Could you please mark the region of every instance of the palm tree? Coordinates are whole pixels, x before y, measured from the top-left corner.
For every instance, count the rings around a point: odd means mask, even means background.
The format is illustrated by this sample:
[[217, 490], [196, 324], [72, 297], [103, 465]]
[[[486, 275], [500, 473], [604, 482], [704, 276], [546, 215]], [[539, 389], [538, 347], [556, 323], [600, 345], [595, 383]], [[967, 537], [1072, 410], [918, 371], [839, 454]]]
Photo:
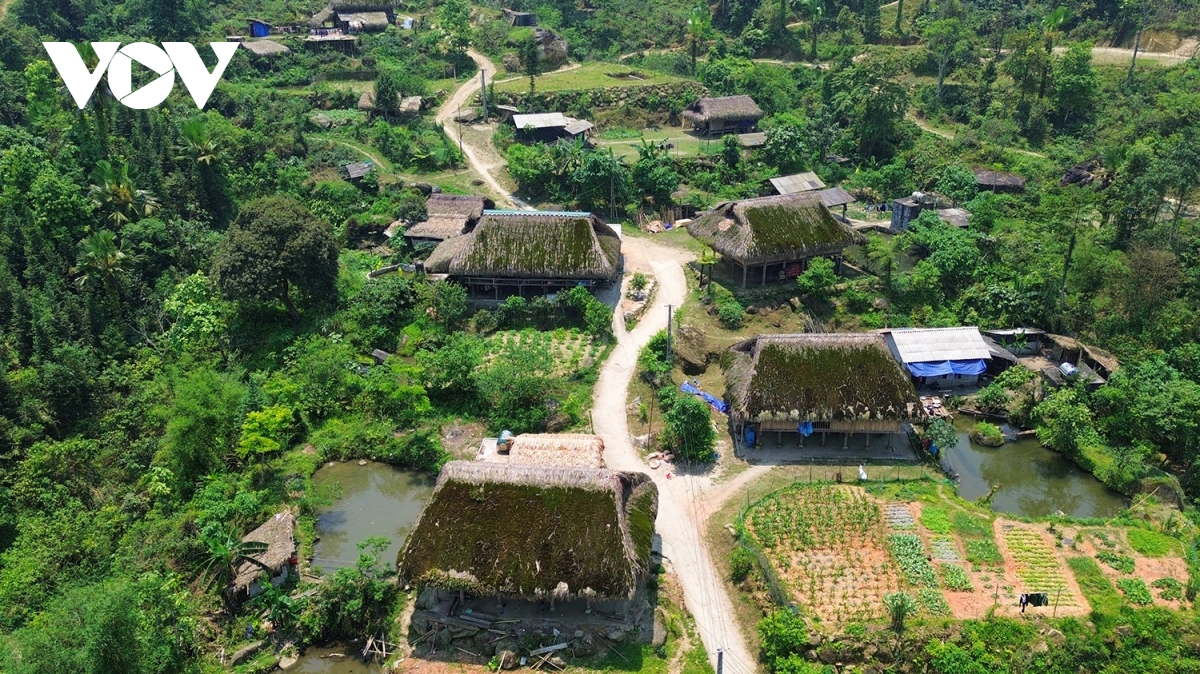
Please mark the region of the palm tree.
[[136, 261], [136, 257], [125, 253], [118, 244], [114, 233], [107, 230], [101, 230], [90, 235], [80, 242], [80, 254], [72, 273], [81, 273], [76, 281], [79, 286], [83, 287], [94, 281], [98, 281], [110, 297], [117, 297], [117, 277], [128, 272], [132, 262]]
[[242, 541], [233, 530], [225, 530], [213, 536], [201, 536], [206, 549], [200, 565], [200, 576], [206, 589], [216, 582], [221, 586], [227, 586], [233, 579], [239, 566], [245, 562], [259, 567], [269, 574], [271, 569], [254, 557], [266, 551], [268, 547], [267, 543], [255, 541]]
[[175, 158], [180, 160], [189, 158], [202, 165], [210, 166], [218, 160], [219, 144], [210, 137], [205, 120], [199, 117], [187, 121], [182, 124], [180, 130], [180, 142], [177, 147], [177, 151], [181, 154]]
[[108, 219], [118, 226], [152, 214], [159, 209], [159, 201], [147, 190], [137, 189], [129, 173], [128, 165], [122, 162], [114, 164], [106, 160], [99, 160], [91, 175], [92, 183], [88, 189], [94, 206], [102, 211], [108, 211]]
[[712, 18], [706, 5], [697, 5], [691, 9], [687, 25], [687, 31], [690, 45], [691, 65], [692, 74], [695, 75], [699, 44], [708, 37], [712, 26]]

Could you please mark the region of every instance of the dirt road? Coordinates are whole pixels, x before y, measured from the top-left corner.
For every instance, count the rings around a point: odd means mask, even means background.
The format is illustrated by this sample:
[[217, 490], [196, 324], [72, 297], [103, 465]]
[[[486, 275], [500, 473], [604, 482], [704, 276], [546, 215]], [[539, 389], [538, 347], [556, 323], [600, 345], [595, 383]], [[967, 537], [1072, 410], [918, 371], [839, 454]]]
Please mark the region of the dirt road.
[[[705, 490], [712, 484], [708, 476], [691, 476], [648, 469], [630, 440], [626, 412], [628, 386], [635, 373], [637, 354], [654, 334], [666, 327], [666, 305], [680, 306], [686, 297], [687, 287], [681, 266], [691, 258], [689, 254], [639, 238], [626, 237], [623, 248], [629, 269], [653, 273], [660, 284], [655, 303], [631, 332], [625, 331], [623, 320], [617, 315], [614, 325], [617, 344], [601, 371], [595, 388], [593, 414], [595, 431], [605, 441], [605, 462], [612, 469], [641, 471], [651, 475], [660, 490], [660, 504], [656, 528], [663, 540], [664, 554], [677, 576], [684, 591], [686, 606], [695, 618], [703, 643], [715, 667], [718, 648], [724, 651], [724, 673], [729, 674], [753, 674], [756, 670], [755, 659], [746, 646], [733, 618], [733, 607], [703, 542], [704, 521], [716, 507], [716, 498], [706, 498]], [[711, 497], [733, 493], [727, 484], [708, 493]], [[739, 484], [755, 476], [739, 476], [732, 482]]]
[[[444, 131], [452, 141], [460, 142], [463, 153], [471, 167], [498, 200], [498, 204], [510, 207], [515, 205], [511, 193], [500, 185], [489, 170], [497, 167], [482, 161], [477, 150], [463, 139], [457, 138], [451, 129], [453, 117], [462, 106], [473, 101], [473, 97], [480, 88], [480, 81], [478, 75], [463, 83], [455, 93], [446, 100], [436, 113], [435, 121], [442, 126]], [[473, 59], [489, 81], [494, 77], [497, 71], [495, 65], [486, 57], [473, 49], [468, 49], [468, 55]]]

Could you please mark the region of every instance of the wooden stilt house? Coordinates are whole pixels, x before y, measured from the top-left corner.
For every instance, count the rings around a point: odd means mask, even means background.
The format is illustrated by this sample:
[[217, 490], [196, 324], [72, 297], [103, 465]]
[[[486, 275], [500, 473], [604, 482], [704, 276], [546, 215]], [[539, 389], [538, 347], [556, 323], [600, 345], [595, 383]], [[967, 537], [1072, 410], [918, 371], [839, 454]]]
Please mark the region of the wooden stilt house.
[[688, 232], [723, 256], [726, 272], [744, 287], [751, 283], [783, 282], [796, 277], [806, 269], [809, 260], [815, 257], [827, 257], [833, 260], [840, 271], [844, 248], [866, 240], [836, 219], [825, 205], [818, 192], [804, 192], [722, 203], [687, 225]]
[[865, 434], [868, 444], [872, 434], [889, 434], [889, 441], [902, 430], [902, 424], [923, 419], [924, 411], [912, 382], [890, 353], [882, 336], [872, 333], [762, 335], [739, 343], [730, 348], [731, 363], [726, 372], [726, 394], [735, 436], [750, 446], [765, 433], [818, 435], [823, 446], [829, 434], [841, 434], [844, 448], [853, 433]]

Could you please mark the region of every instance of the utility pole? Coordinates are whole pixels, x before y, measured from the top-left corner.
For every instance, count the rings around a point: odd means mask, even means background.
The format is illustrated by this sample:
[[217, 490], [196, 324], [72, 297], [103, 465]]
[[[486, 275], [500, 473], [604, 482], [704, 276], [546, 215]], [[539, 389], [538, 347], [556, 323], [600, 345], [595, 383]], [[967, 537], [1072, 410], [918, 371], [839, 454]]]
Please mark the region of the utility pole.
[[717, 653], [717, 661], [716, 674], [723, 674], [723, 648], [718, 648]]
[[488, 120], [487, 93], [486, 90], [486, 79], [485, 72], [481, 67], [480, 72], [481, 87], [480, 91], [483, 113], [483, 120], [485, 124]]
[[667, 304], [668, 314], [667, 341], [667, 362], [673, 366], [672, 343], [672, 315], [673, 305]]

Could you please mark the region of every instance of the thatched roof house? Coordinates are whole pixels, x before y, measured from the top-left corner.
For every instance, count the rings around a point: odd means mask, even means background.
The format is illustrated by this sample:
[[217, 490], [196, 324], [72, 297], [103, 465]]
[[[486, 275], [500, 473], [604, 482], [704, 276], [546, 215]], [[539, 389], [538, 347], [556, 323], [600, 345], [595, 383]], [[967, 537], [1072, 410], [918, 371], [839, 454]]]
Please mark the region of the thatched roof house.
[[816, 430], [839, 432], [899, 432], [901, 423], [923, 418], [920, 400], [911, 381], [890, 353], [882, 337], [872, 333], [818, 334], [762, 335], [734, 345], [730, 350], [731, 362], [726, 371], [726, 396], [730, 404], [730, 416], [736, 427], [752, 425], [761, 430], [797, 431], [801, 422], [811, 423]]
[[582, 597], [629, 600], [637, 593], [647, 573], [658, 502], [657, 488], [647, 475], [602, 469], [552, 467], [456, 461], [445, 464], [431, 498], [398, 557], [399, 576], [407, 582], [449, 590], [464, 590], [483, 596], [503, 595], [533, 601], [549, 597], [567, 600]]
[[496, 300], [508, 294], [531, 292], [541, 294], [578, 285], [607, 285], [619, 278], [621, 270], [620, 239], [616, 232], [597, 217], [588, 212], [485, 210], [473, 230], [466, 234], [443, 241], [424, 263], [426, 273], [445, 274], [465, 284], [478, 297], [493, 295]]
[[403, 236], [412, 244], [423, 243], [437, 243], [466, 233], [471, 229], [482, 215], [485, 209], [493, 208], [494, 204], [491, 199], [477, 195], [454, 195], [442, 193], [435, 193], [430, 196], [426, 203], [427, 219], [408, 229]]
[[694, 131], [703, 135], [723, 135], [728, 133], [739, 134], [752, 131], [760, 119], [764, 116], [763, 112], [751, 97], [743, 95], [700, 98], [685, 109], [682, 114], [685, 119], [692, 122]]
[[731, 273], [740, 272], [743, 287], [747, 284], [750, 268], [761, 269], [761, 282], [790, 279], [802, 272], [808, 259], [820, 256], [832, 257], [840, 263], [843, 249], [847, 246], [862, 242], [864, 238], [836, 220], [824, 204], [820, 195], [814, 192], [801, 193], [757, 198], [719, 204], [711, 211], [695, 219], [686, 226], [690, 235], [704, 242], [736, 267]]
[[[294, 535], [295, 525], [295, 517], [289, 509], [277, 514], [243, 538], [243, 542], [257, 542], [266, 543], [268, 547], [265, 552], [252, 556], [272, 571], [270, 575], [272, 584], [282, 583], [287, 577], [297, 547]], [[243, 562], [237, 569], [232, 585], [235, 594], [253, 596], [262, 591], [254, 584], [264, 572], [262, 568], [249, 562]]]
[[599, 436], [588, 434], [565, 434], [522, 434], [507, 440], [503, 439], [498, 443], [496, 438], [484, 438], [481, 444], [477, 460], [501, 463], [531, 465], [547, 467], [605, 468], [603, 456], [605, 444]]

